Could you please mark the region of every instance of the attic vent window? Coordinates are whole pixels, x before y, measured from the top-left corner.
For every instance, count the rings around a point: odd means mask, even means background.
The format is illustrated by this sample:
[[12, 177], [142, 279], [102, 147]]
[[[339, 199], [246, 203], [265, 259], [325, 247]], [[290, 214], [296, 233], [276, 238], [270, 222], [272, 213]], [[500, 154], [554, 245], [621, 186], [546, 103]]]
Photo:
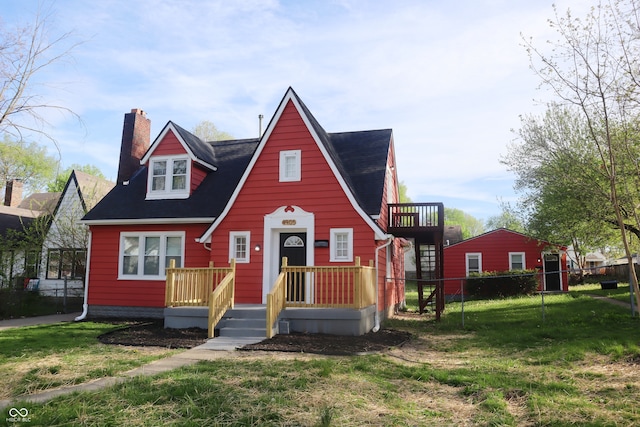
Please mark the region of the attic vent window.
[[279, 182], [286, 182], [301, 181], [301, 150], [280, 151], [279, 174]]
[[158, 157], [150, 159], [147, 195], [147, 199], [187, 198], [189, 194], [189, 189], [190, 163], [186, 157], [183, 156], [179, 157]]

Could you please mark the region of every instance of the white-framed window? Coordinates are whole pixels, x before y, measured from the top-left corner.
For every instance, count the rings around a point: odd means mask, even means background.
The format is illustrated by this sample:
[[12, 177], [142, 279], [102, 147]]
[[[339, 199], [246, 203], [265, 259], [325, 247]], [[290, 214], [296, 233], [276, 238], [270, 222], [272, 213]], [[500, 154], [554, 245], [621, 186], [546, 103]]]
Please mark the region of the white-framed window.
[[524, 252], [509, 252], [509, 270], [522, 270], [526, 269], [525, 254]]
[[301, 150], [280, 151], [279, 172], [279, 181], [284, 182], [301, 181]]
[[338, 228], [334, 229], [330, 229], [330, 262], [349, 262], [353, 261], [353, 229], [349, 228]]
[[190, 162], [188, 156], [177, 156], [173, 157], [167, 156], [160, 156], [151, 158], [149, 165], [147, 189], [147, 199], [186, 198], [189, 196], [190, 179]]
[[468, 276], [472, 273], [482, 273], [482, 253], [465, 253], [466, 263], [466, 275]]
[[166, 275], [165, 269], [169, 267], [171, 260], [175, 260], [175, 267], [182, 267], [184, 255], [184, 244], [185, 236], [183, 232], [147, 232], [141, 233], [127, 232], [121, 234], [120, 240], [119, 273], [119, 278], [144, 280], [155, 279], [164, 279]]
[[249, 263], [250, 259], [250, 231], [230, 231], [229, 255], [229, 259], [235, 259], [236, 263]]

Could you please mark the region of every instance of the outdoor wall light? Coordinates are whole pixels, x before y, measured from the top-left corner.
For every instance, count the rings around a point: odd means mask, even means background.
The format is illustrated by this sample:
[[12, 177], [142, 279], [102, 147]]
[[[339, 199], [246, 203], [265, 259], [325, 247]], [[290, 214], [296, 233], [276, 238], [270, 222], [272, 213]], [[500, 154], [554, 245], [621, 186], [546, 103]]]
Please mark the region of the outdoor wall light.
[[255, 251], [258, 252], [262, 249], [261, 248], [260, 244], [256, 244], [254, 248]]

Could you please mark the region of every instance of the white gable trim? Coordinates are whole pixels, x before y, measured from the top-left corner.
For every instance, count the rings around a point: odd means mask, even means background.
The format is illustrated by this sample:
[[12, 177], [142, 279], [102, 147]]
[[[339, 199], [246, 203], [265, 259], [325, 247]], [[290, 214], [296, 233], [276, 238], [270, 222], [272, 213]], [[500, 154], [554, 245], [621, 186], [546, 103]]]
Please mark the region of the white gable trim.
[[234, 203], [264, 148], [289, 101], [292, 101], [300, 116], [326, 161], [352, 206], [361, 217], [369, 226], [375, 234], [375, 240], [383, 240], [387, 238], [387, 235], [357, 203], [354, 196], [347, 185], [310, 122], [307, 116], [303, 111], [297, 99], [294, 95], [293, 89], [289, 88], [279, 106], [262, 137], [260, 142], [253, 156], [242, 177], [222, 213], [197, 241], [204, 243], [209, 242], [212, 233], [227, 215]]
[[168, 132], [172, 132], [179, 142], [191, 160], [213, 171], [217, 171], [217, 167], [201, 160], [197, 157], [194, 154], [174, 126], [172, 122], [168, 122], [167, 124], [153, 142], [148, 150], [140, 161], [140, 165], [147, 163], [155, 150], [168, 133]]

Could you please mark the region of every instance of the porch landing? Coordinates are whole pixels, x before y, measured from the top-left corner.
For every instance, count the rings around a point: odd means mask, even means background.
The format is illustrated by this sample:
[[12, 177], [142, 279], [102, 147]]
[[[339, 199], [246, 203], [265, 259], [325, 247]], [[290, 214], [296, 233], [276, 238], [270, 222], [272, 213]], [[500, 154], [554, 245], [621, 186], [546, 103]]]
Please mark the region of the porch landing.
[[[375, 304], [361, 309], [319, 308], [288, 308], [281, 312], [273, 330], [274, 334], [288, 334], [292, 332], [355, 336], [363, 335], [370, 331], [375, 325]], [[236, 304], [234, 308], [227, 311], [222, 319], [216, 327], [216, 336], [225, 337], [258, 338], [264, 339], [266, 335], [266, 306], [255, 304]], [[208, 329], [208, 307], [169, 307], [164, 309], [164, 324], [166, 328], [173, 328], [180, 329], [193, 327]]]

